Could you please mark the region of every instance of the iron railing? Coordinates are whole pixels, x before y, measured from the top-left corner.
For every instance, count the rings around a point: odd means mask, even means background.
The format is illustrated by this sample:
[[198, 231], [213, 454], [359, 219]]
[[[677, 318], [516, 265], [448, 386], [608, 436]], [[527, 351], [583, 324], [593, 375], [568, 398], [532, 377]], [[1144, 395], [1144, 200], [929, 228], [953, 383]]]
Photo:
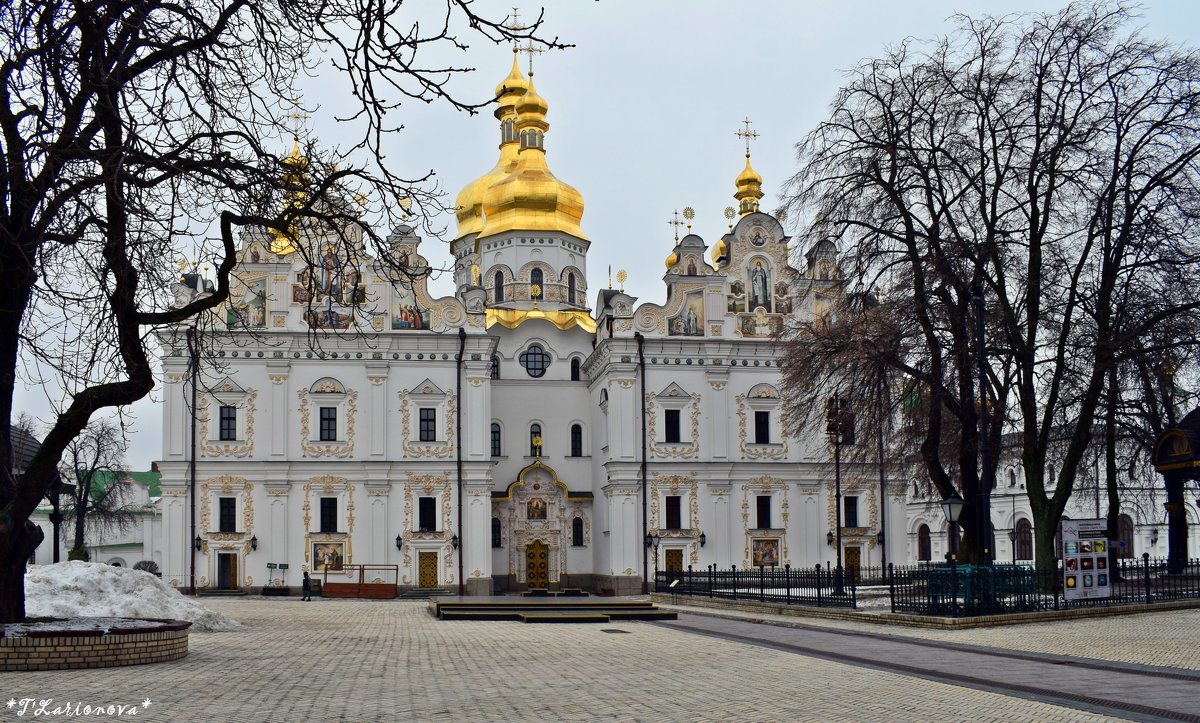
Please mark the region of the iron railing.
[[818, 564], [812, 568], [792, 569], [789, 564], [782, 567], [756, 567], [740, 569], [736, 566], [720, 570], [715, 565], [696, 570], [689, 566], [686, 570], [657, 572], [655, 576], [655, 591], [687, 596], [823, 607], [855, 608], [856, 594], [854, 582], [839, 574], [837, 569], [823, 568]]
[[891, 612], [954, 617], [990, 615], [1112, 605], [1148, 604], [1169, 600], [1200, 598], [1200, 559], [1187, 561], [1181, 574], [1168, 574], [1166, 559], [1144, 556], [1140, 559], [1119, 559], [1109, 578], [1111, 593], [1108, 597], [1068, 600], [1064, 591], [1061, 564], [1055, 569], [1040, 569], [1027, 565], [997, 564], [984, 566], [941, 563], [905, 566], [834, 568], [818, 566], [794, 569], [787, 567], [718, 568], [714, 565], [705, 568], [655, 572], [655, 592], [681, 596], [820, 607], [857, 608], [865, 595], [868, 605], [890, 603]]

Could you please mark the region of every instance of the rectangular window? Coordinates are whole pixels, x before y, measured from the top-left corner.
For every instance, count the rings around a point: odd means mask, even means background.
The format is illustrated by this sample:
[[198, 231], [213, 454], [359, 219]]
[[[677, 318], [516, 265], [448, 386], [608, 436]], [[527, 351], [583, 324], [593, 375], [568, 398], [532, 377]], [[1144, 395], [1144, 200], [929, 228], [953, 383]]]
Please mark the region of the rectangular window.
[[436, 440], [436, 408], [419, 408], [419, 440], [423, 442], [431, 442]]
[[844, 514], [843, 517], [843, 523], [845, 527], [859, 527], [858, 504], [858, 496], [844, 496], [843, 501]]
[[666, 529], [677, 530], [682, 528], [681, 519], [681, 496], [676, 495], [666, 496], [665, 515]]
[[325, 533], [337, 532], [337, 497], [322, 497], [320, 500], [320, 532]]
[[768, 444], [771, 442], [770, 435], [770, 411], [755, 411], [754, 416], [754, 421], [755, 425], [754, 434], [756, 444]]
[[496, 423], [491, 423], [491, 455], [494, 457], [502, 456], [501, 441], [501, 430], [500, 425]]
[[219, 500], [219, 524], [218, 531], [223, 532], [236, 532], [236, 498], [232, 497], [221, 497]]
[[436, 511], [436, 497], [419, 497], [418, 502], [418, 530], [424, 532], [433, 532], [437, 531]]
[[337, 441], [337, 407], [320, 407], [319, 412], [319, 441]]
[[756, 500], [757, 514], [757, 529], [771, 529], [771, 505], [772, 499], [770, 495], [759, 495]]
[[681, 441], [680, 434], [680, 410], [676, 409], [668, 409], [664, 411], [665, 443], [678, 443]]
[[219, 409], [219, 440], [224, 441], [235, 441], [237, 428], [236, 421], [236, 407], [229, 405], [221, 405]]

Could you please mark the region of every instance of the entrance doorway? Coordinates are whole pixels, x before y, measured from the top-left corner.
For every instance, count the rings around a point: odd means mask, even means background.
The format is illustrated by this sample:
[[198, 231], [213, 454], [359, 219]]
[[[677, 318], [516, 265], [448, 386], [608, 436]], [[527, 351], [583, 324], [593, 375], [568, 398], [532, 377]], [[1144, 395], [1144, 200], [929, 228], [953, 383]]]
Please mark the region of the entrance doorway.
[[549, 547], [545, 542], [534, 541], [529, 543], [526, 549], [526, 583], [528, 588], [548, 588], [549, 580]]
[[237, 589], [237, 555], [234, 553], [219, 553], [217, 557], [217, 565], [216, 588], [223, 590], [232, 590]]
[[852, 582], [856, 584], [859, 580], [859, 571], [861, 564], [861, 547], [857, 546], [849, 546], [845, 548], [845, 564], [848, 581]]
[[683, 549], [679, 548], [669, 548], [665, 550], [665, 569], [671, 579], [677, 579], [683, 570]]
[[423, 551], [418, 553], [418, 587], [423, 588], [434, 588], [438, 587], [438, 553], [434, 551], [427, 552]]

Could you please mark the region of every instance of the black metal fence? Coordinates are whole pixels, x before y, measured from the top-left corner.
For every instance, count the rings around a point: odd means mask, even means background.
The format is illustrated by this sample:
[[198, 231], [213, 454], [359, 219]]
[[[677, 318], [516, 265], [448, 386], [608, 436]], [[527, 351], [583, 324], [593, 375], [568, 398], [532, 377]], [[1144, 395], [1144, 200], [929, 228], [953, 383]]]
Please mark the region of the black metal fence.
[[944, 563], [901, 566], [848, 568], [842, 573], [836, 568], [755, 567], [746, 569], [709, 567], [656, 573], [655, 592], [684, 596], [823, 607], [857, 608], [864, 596], [894, 612], [953, 617], [1014, 613], [1082, 607], [1135, 604], [1200, 597], [1200, 559], [1187, 561], [1180, 575], [1167, 573], [1167, 559], [1144, 556], [1140, 559], [1122, 559], [1108, 574], [1110, 596], [1068, 600], [1061, 567], [1051, 570], [1022, 565], [996, 564], [988, 566], [954, 565]]
[[686, 570], [656, 572], [655, 591], [687, 596], [825, 607], [854, 608], [856, 604], [855, 583], [835, 570], [818, 565], [811, 568], [763, 567], [719, 569], [714, 565], [696, 570], [689, 566]]

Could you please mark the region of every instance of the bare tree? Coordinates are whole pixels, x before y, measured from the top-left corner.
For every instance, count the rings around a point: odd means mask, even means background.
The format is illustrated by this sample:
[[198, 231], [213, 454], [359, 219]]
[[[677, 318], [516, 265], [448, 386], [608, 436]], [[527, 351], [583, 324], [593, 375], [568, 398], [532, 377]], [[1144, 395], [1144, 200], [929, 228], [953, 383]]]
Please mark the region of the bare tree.
[[[1195, 329], [1198, 296], [1196, 227], [1200, 208], [1200, 65], [1196, 53], [1143, 39], [1127, 29], [1134, 18], [1123, 5], [1075, 4], [1056, 14], [959, 19], [959, 30], [923, 49], [910, 42], [858, 67], [835, 100], [831, 116], [798, 145], [800, 170], [791, 181], [791, 204], [810, 218], [819, 215], [881, 303], [865, 322], [896, 341], [886, 345], [832, 343], [832, 361], [807, 370], [823, 338], [848, 317], [834, 313], [831, 324], [798, 328], [789, 369], [798, 390], [829, 388], [868, 360], [886, 364], [920, 402], [913, 406], [921, 467], [941, 497], [960, 489], [969, 506], [962, 516], [968, 557], [978, 560], [987, 532], [973, 512], [994, 476], [995, 457], [981, 470], [978, 422], [984, 404], [993, 420], [988, 440], [996, 450], [1003, 427], [1017, 431], [1037, 535], [1036, 558], [1039, 565], [1052, 565], [1054, 533], [1083, 462], [1109, 370], [1124, 360], [1151, 355], [1150, 330], [1168, 322]], [[1043, 478], [1047, 454], [1065, 430], [1067, 436], [1057, 481]], [[974, 295], [985, 297], [983, 339], [975, 330]], [[977, 348], [984, 348], [984, 401], [976, 390]]]
[[66, 496], [66, 503], [63, 508], [65, 520], [73, 529], [73, 539], [70, 551], [72, 559], [86, 559], [86, 539], [129, 530], [137, 522], [137, 513], [141, 507], [133, 498], [134, 483], [126, 468], [124, 438], [118, 426], [105, 418], [93, 421], [67, 445], [59, 471], [64, 479], [74, 479], [74, 486]]
[[[486, 17], [468, 0], [322, 2], [318, 0], [201, 0], [185, 3], [14, 0], [0, 8], [0, 272], [0, 450], [0, 458], [9, 458], [13, 392], [20, 360], [42, 382], [63, 388], [64, 398], [39, 450], [19, 481], [8, 468], [0, 474], [0, 623], [24, 619], [23, 564], [43, 536], [28, 519], [55, 474], [64, 450], [100, 409], [127, 405], [149, 394], [156, 381], [146, 342], [159, 331], [187, 323], [212, 323], [215, 309], [228, 300], [238, 232], [260, 228], [290, 239], [308, 225], [338, 230], [331, 242], [350, 263], [368, 247], [403, 278], [405, 266], [392, 258], [376, 227], [390, 228], [398, 197], [437, 207], [423, 174], [409, 178], [387, 163], [381, 151], [385, 136], [401, 128], [396, 118], [404, 103], [442, 101], [469, 112], [489, 102], [460, 100], [452, 81], [470, 68], [426, 64], [439, 48], [465, 50], [467, 39], [538, 39], [541, 17], [523, 29], [506, 28], [504, 16]], [[343, 147], [319, 148], [290, 122], [288, 115], [305, 108], [293, 81], [319, 67], [349, 87], [338, 107], [344, 117]], [[180, 258], [213, 265], [213, 287], [177, 306], [167, 294]], [[298, 151], [288, 159], [294, 131]]]

